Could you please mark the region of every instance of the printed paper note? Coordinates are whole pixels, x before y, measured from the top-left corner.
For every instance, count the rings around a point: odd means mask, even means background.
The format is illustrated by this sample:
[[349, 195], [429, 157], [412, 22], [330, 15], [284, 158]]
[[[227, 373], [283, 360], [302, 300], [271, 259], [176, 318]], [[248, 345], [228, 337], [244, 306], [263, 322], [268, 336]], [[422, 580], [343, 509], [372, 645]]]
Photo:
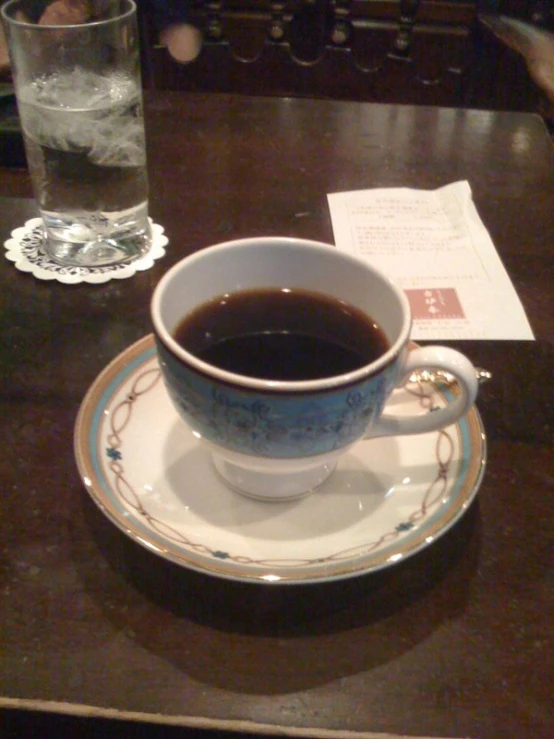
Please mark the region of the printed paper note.
[[476, 210], [468, 182], [455, 183], [434, 191], [426, 191], [403, 188], [374, 189], [328, 194], [336, 248], [361, 256], [388, 275], [405, 291], [411, 305], [414, 324], [412, 338], [422, 340], [447, 339], [506, 339], [533, 340], [533, 334], [522, 306], [491, 239]]

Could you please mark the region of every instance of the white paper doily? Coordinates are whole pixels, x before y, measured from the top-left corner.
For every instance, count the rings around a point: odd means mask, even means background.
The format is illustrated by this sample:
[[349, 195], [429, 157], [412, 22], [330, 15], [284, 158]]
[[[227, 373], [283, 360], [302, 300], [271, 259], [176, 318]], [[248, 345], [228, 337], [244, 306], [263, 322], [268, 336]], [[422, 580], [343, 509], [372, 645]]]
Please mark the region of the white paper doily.
[[112, 279], [124, 279], [130, 277], [139, 271], [145, 271], [153, 266], [154, 261], [164, 256], [168, 240], [164, 233], [163, 227], [150, 221], [152, 232], [152, 245], [147, 253], [130, 264], [114, 265], [98, 267], [61, 266], [52, 261], [43, 251], [42, 246], [44, 240], [42, 220], [38, 218], [27, 220], [24, 226], [14, 229], [9, 239], [4, 243], [6, 258], [14, 263], [16, 268], [21, 271], [31, 273], [39, 280], [54, 280], [67, 284], [75, 284], [83, 282], [94, 284], [104, 283]]

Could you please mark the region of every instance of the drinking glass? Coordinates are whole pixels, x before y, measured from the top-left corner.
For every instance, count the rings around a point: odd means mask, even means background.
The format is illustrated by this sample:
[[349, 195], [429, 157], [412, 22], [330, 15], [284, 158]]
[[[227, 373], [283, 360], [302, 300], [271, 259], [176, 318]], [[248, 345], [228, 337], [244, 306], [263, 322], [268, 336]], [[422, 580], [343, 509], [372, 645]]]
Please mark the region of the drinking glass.
[[[30, 175], [44, 226], [44, 251], [58, 264], [93, 267], [130, 262], [147, 252], [151, 242], [151, 231], [148, 216], [148, 185], [136, 10], [134, 0], [85, 0], [77, 5], [74, 0], [65, 0], [65, 10], [80, 8], [82, 22], [77, 22], [79, 13], [60, 15], [56, 6], [64, 8], [63, 0], [50, 5], [32, 0], [12, 0], [1, 8], [7, 35], [15, 89]], [[51, 19], [58, 23], [70, 21], [70, 25], [50, 25]]]

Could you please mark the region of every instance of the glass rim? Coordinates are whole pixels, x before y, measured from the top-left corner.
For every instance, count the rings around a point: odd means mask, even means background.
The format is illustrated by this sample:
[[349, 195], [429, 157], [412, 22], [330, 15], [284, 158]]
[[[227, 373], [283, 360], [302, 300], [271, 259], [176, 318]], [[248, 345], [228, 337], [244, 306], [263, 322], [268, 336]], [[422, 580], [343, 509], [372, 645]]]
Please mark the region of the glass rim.
[[12, 26], [28, 29], [33, 28], [40, 32], [56, 30], [66, 30], [90, 28], [105, 26], [109, 25], [115, 22], [122, 21], [136, 13], [137, 6], [135, 0], [120, 0], [128, 6], [127, 9], [116, 15], [103, 19], [73, 24], [56, 24], [40, 25], [36, 23], [18, 20], [9, 14], [18, 6], [23, 5], [23, 0], [10, 0], [0, 7], [0, 11], [5, 22]]

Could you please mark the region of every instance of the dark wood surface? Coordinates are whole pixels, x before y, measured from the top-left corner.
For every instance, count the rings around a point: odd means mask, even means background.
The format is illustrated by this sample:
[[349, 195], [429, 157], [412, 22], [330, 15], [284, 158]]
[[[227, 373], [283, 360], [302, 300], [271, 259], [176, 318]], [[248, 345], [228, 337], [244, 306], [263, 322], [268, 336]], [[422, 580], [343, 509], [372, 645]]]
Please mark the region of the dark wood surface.
[[[263, 731], [280, 727], [309, 729], [315, 737], [322, 729], [487, 739], [548, 739], [553, 735], [551, 626], [553, 622], [552, 350], [553, 336], [554, 149], [541, 120], [533, 115], [317, 101], [150, 92], [146, 97], [152, 217], [165, 226], [170, 242], [167, 255], [149, 271], [101, 286], [46, 284], [18, 271], [3, 258], [0, 263], [2, 370], [0, 422], [0, 530], [1, 706], [50, 707], [62, 713], [88, 713], [95, 706], [101, 716], [113, 709], [151, 721], [206, 727]], [[136, 546], [105, 519], [85, 493], [73, 460], [72, 435], [77, 410], [87, 388], [108, 361], [149, 331], [149, 301], [154, 285], [168, 268], [186, 254], [222, 239], [263, 234], [293, 235], [333, 241], [326, 193], [379, 186], [437, 187], [459, 179], [469, 179], [479, 211], [516, 286], [536, 334], [537, 342], [468, 342], [455, 344], [495, 375], [478, 399], [489, 440], [489, 462], [478, 500], [454, 529], [422, 553], [380, 574], [339, 583], [305, 587], [265, 587], [214, 580], [179, 568]], [[3, 239], [35, 211], [25, 171], [1, 170], [0, 175], [0, 225]], [[143, 725], [141, 736], [166, 736], [158, 729]]]

